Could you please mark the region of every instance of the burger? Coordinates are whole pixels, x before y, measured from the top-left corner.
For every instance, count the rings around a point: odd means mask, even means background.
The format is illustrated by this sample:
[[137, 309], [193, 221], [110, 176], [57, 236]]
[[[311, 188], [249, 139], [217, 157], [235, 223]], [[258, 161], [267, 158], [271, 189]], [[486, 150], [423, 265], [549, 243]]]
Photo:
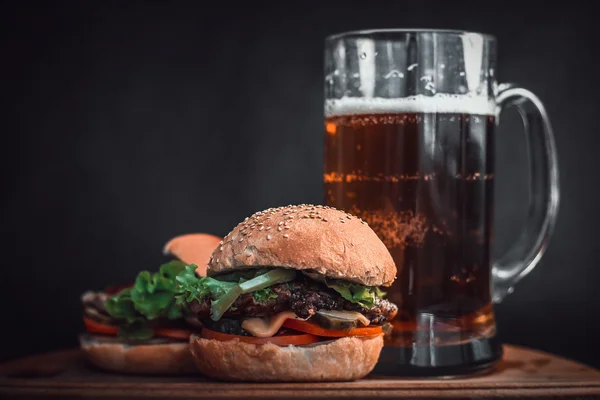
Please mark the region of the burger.
[[397, 306], [385, 299], [384, 288], [390, 286], [395, 278], [397, 270], [390, 253], [372, 229], [360, 218], [330, 207], [304, 204], [269, 209], [253, 214], [235, 227], [219, 244], [209, 259], [206, 277], [198, 277], [190, 265], [177, 279], [180, 284], [178, 298], [189, 314], [202, 325], [202, 329], [190, 336], [189, 346], [193, 361], [200, 372], [209, 377], [221, 380], [270, 382], [279, 381], [345, 381], [363, 378], [374, 369], [383, 346], [385, 333], [398, 310]]
[[190, 316], [185, 305], [177, 301], [179, 286], [175, 278], [186, 271], [186, 267], [193, 266], [195, 276], [205, 275], [207, 262], [211, 253], [218, 244], [221, 238], [207, 233], [181, 235], [174, 238], [164, 246], [164, 253], [174, 258], [165, 263], [156, 272], [144, 271], [139, 273], [132, 284], [112, 286], [100, 291], [87, 291], [81, 297], [83, 308], [83, 320], [86, 332], [79, 337], [81, 350], [92, 365], [107, 371], [132, 374], [153, 375], [174, 375], [198, 373], [189, 351], [189, 339], [193, 332], [198, 331], [200, 326], [196, 318]]

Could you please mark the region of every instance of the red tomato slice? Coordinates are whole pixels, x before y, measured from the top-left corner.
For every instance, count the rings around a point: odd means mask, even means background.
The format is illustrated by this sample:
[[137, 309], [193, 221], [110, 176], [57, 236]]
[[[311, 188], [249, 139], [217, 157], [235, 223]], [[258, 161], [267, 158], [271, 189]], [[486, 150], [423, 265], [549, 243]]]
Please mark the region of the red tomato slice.
[[326, 329], [312, 322], [296, 319], [288, 319], [283, 323], [283, 327], [318, 336], [331, 337], [358, 336], [375, 336], [382, 333], [382, 326], [371, 326], [356, 328], [347, 331], [341, 330], [332, 330]]
[[110, 325], [106, 325], [86, 317], [83, 317], [83, 319], [86, 329], [89, 333], [97, 333], [116, 336], [119, 330], [118, 326]]
[[[89, 333], [96, 333], [109, 335], [116, 336], [119, 330], [119, 327], [115, 325], [110, 325], [101, 323], [87, 317], [83, 317], [84, 322], [86, 329]], [[188, 340], [191, 335], [194, 331], [182, 329], [173, 329], [165, 328], [161, 329], [159, 328], [154, 331], [155, 335], [165, 337], [176, 339]]]
[[300, 334], [282, 335], [265, 338], [254, 337], [250, 336], [242, 336], [223, 333], [203, 328], [201, 334], [201, 338], [223, 341], [229, 341], [234, 339], [238, 339], [242, 342], [259, 345], [261, 344], [272, 343], [279, 346], [284, 346], [293, 345], [297, 346], [306, 345], [318, 342], [319, 338], [310, 334]]
[[192, 330], [180, 329], [158, 328], [154, 330], [155, 335], [165, 337], [176, 339], [188, 340], [193, 332]]

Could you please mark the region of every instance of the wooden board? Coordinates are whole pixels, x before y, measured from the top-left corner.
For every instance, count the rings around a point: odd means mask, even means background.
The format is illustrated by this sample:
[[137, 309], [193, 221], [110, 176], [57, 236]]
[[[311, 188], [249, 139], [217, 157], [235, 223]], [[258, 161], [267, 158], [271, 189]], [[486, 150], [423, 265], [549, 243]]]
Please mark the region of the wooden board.
[[355, 398], [470, 398], [600, 398], [600, 372], [587, 366], [542, 352], [514, 346], [505, 346], [505, 356], [493, 371], [484, 375], [445, 380], [433, 379], [404, 379], [373, 375], [359, 381], [335, 383], [277, 383], [267, 384], [245, 383], [229, 383], [207, 380], [199, 376], [177, 377], [149, 377], [121, 375], [101, 372], [87, 365], [77, 349], [28, 357], [0, 365], [0, 398], [18, 397], [93, 398], [105, 399], [130, 397], [179, 398], [321, 398], [349, 400]]

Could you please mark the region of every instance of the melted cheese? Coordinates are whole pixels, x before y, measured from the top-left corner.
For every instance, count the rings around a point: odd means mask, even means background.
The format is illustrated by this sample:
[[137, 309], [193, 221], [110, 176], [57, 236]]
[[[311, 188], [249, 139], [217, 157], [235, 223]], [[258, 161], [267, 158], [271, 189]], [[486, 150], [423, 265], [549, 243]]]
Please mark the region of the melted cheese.
[[297, 317], [295, 313], [290, 311], [286, 311], [272, 316], [269, 320], [261, 318], [251, 318], [247, 319], [242, 322], [242, 328], [255, 337], [272, 337], [281, 327], [286, 319], [293, 319]]

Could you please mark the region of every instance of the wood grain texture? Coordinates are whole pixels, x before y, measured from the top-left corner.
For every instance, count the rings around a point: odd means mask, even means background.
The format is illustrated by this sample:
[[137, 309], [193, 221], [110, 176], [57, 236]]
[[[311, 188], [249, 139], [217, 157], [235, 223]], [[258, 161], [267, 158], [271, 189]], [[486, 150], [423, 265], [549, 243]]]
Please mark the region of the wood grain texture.
[[372, 375], [365, 379], [353, 382], [300, 384], [294, 383], [255, 384], [251, 383], [228, 383], [206, 380], [202, 376], [168, 377], [150, 377], [112, 374], [98, 371], [87, 365], [78, 350], [71, 350], [32, 356], [0, 365], [0, 398], [66, 398], [73, 397], [90, 399], [95, 398], [218, 398], [222, 399], [239, 398], [326, 398], [331, 399], [376, 398], [411, 398], [415, 399], [434, 398], [454, 399], [523, 398], [600, 398], [600, 371], [572, 361], [542, 352], [514, 346], [505, 346], [505, 356], [495, 369], [484, 375], [451, 379], [403, 379]]

